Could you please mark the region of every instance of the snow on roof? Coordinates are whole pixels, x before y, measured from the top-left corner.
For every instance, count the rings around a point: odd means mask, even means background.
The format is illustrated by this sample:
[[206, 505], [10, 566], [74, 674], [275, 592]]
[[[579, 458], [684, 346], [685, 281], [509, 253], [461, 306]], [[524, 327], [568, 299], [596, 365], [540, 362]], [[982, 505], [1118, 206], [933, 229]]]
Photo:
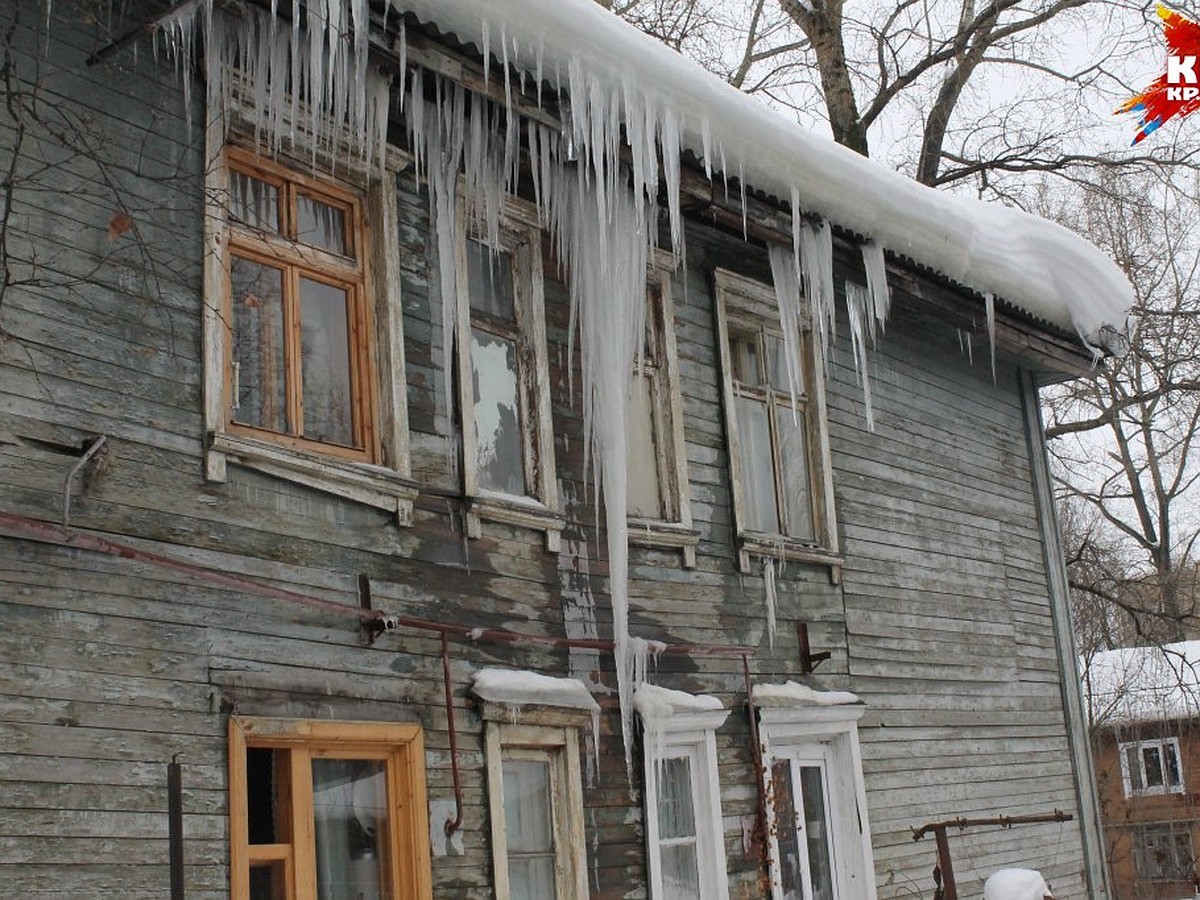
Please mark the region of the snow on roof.
[[986, 880], [984, 888], [984, 900], [1041, 900], [1052, 896], [1050, 889], [1040, 872], [1027, 869], [1003, 869], [995, 872]]
[[980, 292], [993, 294], [1034, 315], [1097, 343], [1108, 328], [1122, 331], [1133, 299], [1132, 287], [1120, 268], [1094, 245], [1061, 226], [1017, 210], [931, 189], [807, 130], [732, 87], [591, 0], [389, 0], [394, 9], [409, 12], [537, 77], [561, 80], [572, 66], [582, 67], [590, 84], [606, 88], [617, 98], [643, 94], [660, 116], [668, 109], [678, 120], [682, 146], [730, 176], [742, 175], [752, 187], [786, 199], [798, 190], [801, 206]]
[[852, 692], [816, 690], [808, 686], [792, 681], [781, 684], [758, 684], [753, 687], [752, 702], [758, 707], [783, 707], [801, 705], [827, 706], [857, 704], [861, 702], [860, 698]]
[[1120, 649], [1100, 652], [1081, 660], [1084, 694], [1089, 706], [1091, 722], [1095, 725], [1122, 725], [1200, 716], [1200, 641], [1188, 641], [1158, 646]]
[[725, 709], [719, 698], [704, 694], [695, 695], [650, 684], [644, 682], [637, 689], [634, 695], [634, 707], [643, 719], [666, 719], [678, 713], [698, 713], [718, 711]]
[[473, 675], [473, 692], [479, 699], [511, 707], [546, 706], [583, 710], [593, 714], [598, 713], [599, 705], [581, 682], [573, 678], [547, 676], [536, 672], [488, 668], [480, 670]]

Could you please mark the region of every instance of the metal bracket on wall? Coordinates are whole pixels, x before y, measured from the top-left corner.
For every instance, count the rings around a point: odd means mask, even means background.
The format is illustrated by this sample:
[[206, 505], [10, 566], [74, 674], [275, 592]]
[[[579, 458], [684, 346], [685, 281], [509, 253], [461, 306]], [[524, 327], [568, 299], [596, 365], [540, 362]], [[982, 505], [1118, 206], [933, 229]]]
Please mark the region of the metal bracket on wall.
[[832, 654], [827, 651], [812, 653], [810, 646], [808, 624], [804, 622], [797, 622], [797, 629], [801, 670], [802, 675], [812, 674], [819, 664], [830, 659]]

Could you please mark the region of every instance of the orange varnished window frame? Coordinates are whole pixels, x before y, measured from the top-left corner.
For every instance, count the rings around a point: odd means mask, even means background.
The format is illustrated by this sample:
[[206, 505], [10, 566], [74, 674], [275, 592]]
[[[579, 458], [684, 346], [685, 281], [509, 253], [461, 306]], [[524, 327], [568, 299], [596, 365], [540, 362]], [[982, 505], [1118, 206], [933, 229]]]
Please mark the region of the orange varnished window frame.
[[[235, 145], [225, 149], [227, 170], [251, 176], [276, 188], [280, 192], [279, 233], [270, 233], [229, 219], [227, 227], [228, 243], [224, 274], [224, 311], [229, 338], [224, 346], [225, 427], [230, 432], [343, 459], [374, 463], [381, 458], [378, 433], [372, 311], [368, 297], [369, 273], [365, 250], [367, 246], [363, 198], [357, 192], [327, 180], [309, 176]], [[233, 323], [231, 269], [234, 256], [281, 270], [284, 283], [285, 395], [288, 434], [233, 421]], [[302, 436], [301, 365], [300, 319], [295, 310], [299, 302], [298, 282], [301, 276], [346, 290], [349, 301], [348, 328], [354, 447], [318, 441]], [[308, 196], [343, 211], [346, 231], [343, 237], [351, 256], [344, 256], [294, 241], [296, 195]]]
[[[317, 893], [314, 826], [311, 771], [303, 765], [314, 758], [361, 758], [385, 760], [391, 821], [387, 851], [390, 895], [395, 900], [428, 900], [432, 895], [423, 736], [421, 726], [409, 723], [348, 722], [240, 717], [229, 718], [229, 774], [231, 857], [231, 900], [249, 900], [251, 863], [282, 861], [285, 867], [285, 897], [289, 900], [315, 900]], [[246, 754], [248, 747], [289, 751], [291, 800], [288, 806], [291, 843], [250, 845], [248, 827]]]

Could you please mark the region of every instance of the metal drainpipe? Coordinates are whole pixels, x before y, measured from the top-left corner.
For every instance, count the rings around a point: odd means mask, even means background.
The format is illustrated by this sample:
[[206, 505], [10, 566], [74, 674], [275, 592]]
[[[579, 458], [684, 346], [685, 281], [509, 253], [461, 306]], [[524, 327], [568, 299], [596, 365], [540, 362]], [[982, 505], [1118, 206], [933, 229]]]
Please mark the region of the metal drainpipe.
[[463, 816], [463, 797], [458, 758], [455, 716], [453, 703], [451, 675], [449, 662], [448, 641], [446, 631], [441, 631], [441, 652], [451, 760], [455, 802], [455, 817], [446, 821], [444, 825], [445, 834], [450, 837], [461, 827]]

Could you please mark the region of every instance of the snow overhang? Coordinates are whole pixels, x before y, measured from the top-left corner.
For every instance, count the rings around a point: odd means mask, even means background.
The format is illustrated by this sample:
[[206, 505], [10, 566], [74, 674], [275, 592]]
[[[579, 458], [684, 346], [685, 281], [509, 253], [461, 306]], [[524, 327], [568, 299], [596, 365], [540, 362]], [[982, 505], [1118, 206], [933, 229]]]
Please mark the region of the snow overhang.
[[798, 193], [802, 208], [981, 293], [988, 293], [1091, 344], [1118, 350], [1134, 295], [1122, 270], [1094, 245], [1066, 228], [1024, 212], [931, 189], [860, 156], [791, 122], [628, 24], [592, 0], [389, 0], [391, 8], [417, 17], [537, 78], [564, 83], [572, 65], [617, 97], [640, 94], [658, 110], [670, 109], [679, 119], [681, 145], [713, 168], [740, 175], [751, 189], [782, 198]]
[[599, 706], [586, 687], [578, 679], [549, 676], [530, 671], [489, 668], [474, 673], [472, 692], [477, 699], [513, 710], [520, 710], [531, 707], [545, 707], [582, 712], [591, 715], [599, 714]]
[[750, 701], [756, 706], [762, 708], [823, 707], [853, 705], [863, 703], [858, 696], [850, 692], [821, 690], [793, 681], [789, 681], [782, 684], [757, 684], [753, 688]]

